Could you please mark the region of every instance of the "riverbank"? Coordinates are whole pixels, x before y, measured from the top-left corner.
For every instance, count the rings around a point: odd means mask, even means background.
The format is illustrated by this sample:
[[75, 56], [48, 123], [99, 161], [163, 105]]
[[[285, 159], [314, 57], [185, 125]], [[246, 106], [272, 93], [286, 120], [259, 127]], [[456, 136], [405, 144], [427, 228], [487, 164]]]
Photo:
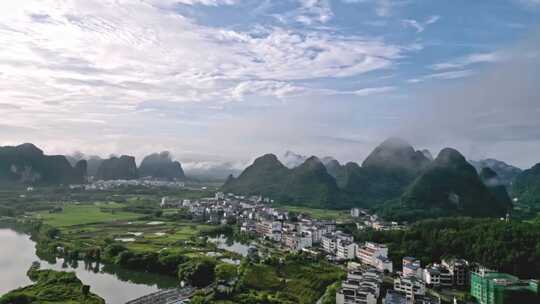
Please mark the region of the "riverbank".
[[97, 295], [90, 292], [91, 288], [89, 285], [85, 285], [78, 279], [74, 273], [68, 272], [59, 272], [51, 270], [41, 270], [39, 262], [36, 262], [27, 272], [28, 277], [34, 282], [33, 284], [14, 290], [1, 297], [0, 298], [0, 304], [27, 303], [42, 303], [85, 304], [105, 304], [105, 300]]

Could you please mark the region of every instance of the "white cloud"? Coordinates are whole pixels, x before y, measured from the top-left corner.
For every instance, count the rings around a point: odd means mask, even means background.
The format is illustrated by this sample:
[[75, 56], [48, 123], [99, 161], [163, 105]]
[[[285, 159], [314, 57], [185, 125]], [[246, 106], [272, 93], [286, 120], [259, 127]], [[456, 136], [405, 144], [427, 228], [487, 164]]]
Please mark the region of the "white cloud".
[[237, 101], [244, 100], [246, 96], [251, 95], [266, 96], [270, 96], [275, 97], [281, 99], [288, 97], [298, 96], [303, 94], [307, 91], [300, 86], [296, 86], [292, 84], [287, 82], [273, 81], [245, 81], [240, 83], [235, 87], [231, 89], [229, 96], [226, 97], [226, 99], [233, 100]]
[[[83, 117], [75, 123], [82, 124], [95, 122], [116, 123], [141, 103], [150, 100], [184, 103], [198, 101], [219, 104], [225, 101], [244, 100], [248, 97], [266, 96], [281, 99], [302, 94], [312, 94], [324, 92], [293, 85], [289, 81], [347, 77], [390, 67], [410, 49], [388, 44], [380, 39], [357, 36], [343, 36], [322, 31], [301, 31], [279, 27], [262, 28], [256, 32], [245, 32], [202, 26], [174, 12], [158, 8], [156, 3], [125, 1], [76, 1], [50, 0], [47, 5], [37, 1], [26, 1], [20, 6], [2, 3], [0, 13], [0, 42], [3, 46], [0, 50], [0, 100], [26, 110], [9, 117], [10, 121], [29, 126], [42, 127], [44, 122], [53, 127], [53, 122], [91, 112], [93, 117]], [[40, 15], [38, 22], [32, 15]]]
[[367, 96], [385, 93], [390, 92], [396, 90], [396, 88], [394, 87], [389, 86], [385, 87], [367, 88], [366, 88], [358, 90], [351, 92], [353, 94], [359, 96]]
[[475, 73], [471, 70], [461, 70], [457, 71], [452, 71], [436, 73], [426, 75], [419, 78], [415, 78], [411, 79], [408, 80], [409, 83], [417, 83], [422, 82], [427, 80], [436, 79], [448, 80], [462, 78], [470, 76], [474, 74]]
[[489, 53], [476, 53], [460, 58], [456, 60], [435, 64], [430, 66], [431, 69], [436, 70], [460, 69], [472, 64], [481, 63], [491, 63], [498, 62], [504, 60], [505, 56], [499, 52], [493, 52]]
[[[30, 102], [36, 107], [45, 107], [35, 99], [60, 105], [70, 103], [64, 108], [73, 108], [105, 100], [110, 104], [133, 105], [145, 100], [201, 101], [215, 100], [244, 81], [272, 79], [279, 81], [325, 77], [346, 77], [389, 67], [407, 50], [401, 47], [387, 44], [383, 40], [357, 36], [343, 36], [318, 31], [304, 32], [283, 28], [265, 28], [254, 33], [207, 27], [196, 24], [176, 13], [154, 7], [157, 2], [164, 4], [172, 1], [137, 2], [95, 1], [51, 1], [48, 6], [39, 1], [29, 1], [13, 10], [6, 9], [10, 4], [3, 3], [3, 28], [0, 32], [0, 42], [4, 46], [0, 51], [0, 64], [2, 68], [1, 96], [14, 104], [27, 106]], [[318, 7], [318, 1], [305, 1], [305, 7]], [[31, 18], [32, 14], [40, 14], [42, 20], [37, 22]], [[204, 0], [204, 4], [219, 3]]]
[[395, 8], [408, 4], [410, 0], [341, 0], [342, 2], [347, 3], [353, 4], [358, 3], [363, 3], [372, 4], [374, 8], [375, 14], [380, 17], [387, 17], [391, 16], [394, 12]]
[[425, 22], [420, 22], [416, 20], [412, 19], [408, 19], [402, 20], [402, 24], [406, 27], [411, 27], [415, 29], [417, 33], [425, 32], [424, 31], [427, 26], [436, 23], [439, 19], [440, 21], [440, 16], [436, 15], [432, 16], [431, 16], [424, 21]]
[[307, 25], [311, 25], [316, 22], [321, 23], [326, 23], [335, 16], [331, 8], [330, 0], [298, 0], [300, 5], [300, 9], [295, 13], [296, 15], [295, 20], [299, 22]]
[[144, 0], [142, 1], [146, 1], [151, 4], [154, 5], [162, 7], [169, 7], [177, 4], [194, 5], [216, 6], [223, 5], [232, 5], [236, 4], [240, 1], [238, 0]]

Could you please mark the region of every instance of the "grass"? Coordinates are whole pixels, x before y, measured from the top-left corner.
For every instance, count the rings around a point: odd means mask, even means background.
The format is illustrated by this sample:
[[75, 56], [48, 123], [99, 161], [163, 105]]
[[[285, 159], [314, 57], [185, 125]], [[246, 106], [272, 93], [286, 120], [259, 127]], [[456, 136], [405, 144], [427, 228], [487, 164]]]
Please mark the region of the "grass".
[[245, 283], [246, 287], [259, 290], [275, 290], [281, 288], [281, 282], [277, 275], [276, 270], [269, 266], [260, 264], [256, 264], [249, 267], [246, 272], [244, 276]]
[[[298, 259], [287, 261], [283, 264], [279, 265], [251, 264], [246, 269], [242, 279], [243, 286], [249, 290], [248, 293], [266, 293], [270, 296], [284, 296], [289, 299], [294, 303], [305, 304], [315, 303], [325, 292], [327, 287], [341, 280], [344, 276], [344, 271], [338, 267], [323, 261], [315, 261]], [[238, 294], [235, 299], [241, 298], [242, 294]]]
[[65, 205], [62, 212], [54, 213], [50, 213], [46, 211], [37, 213], [36, 217], [41, 218], [45, 223], [55, 227], [64, 227], [96, 223], [122, 221], [135, 219], [142, 216], [139, 214], [121, 211], [119, 208], [123, 205], [111, 203], [113, 204], [72, 205]]
[[308, 207], [304, 207], [285, 205], [276, 205], [275, 207], [279, 209], [283, 209], [291, 212], [300, 213], [306, 214], [313, 218], [317, 219], [326, 220], [331, 220], [342, 221], [350, 219], [350, 214], [348, 210], [333, 210], [312, 208]]
[[[142, 220], [147, 215], [122, 211], [123, 204], [111, 203], [96, 203], [94, 204], [80, 204], [64, 205], [63, 211], [58, 213], [40, 212], [34, 214], [35, 217], [42, 219], [44, 223], [61, 229], [61, 235], [58, 241], [73, 248], [91, 248], [97, 246], [103, 247], [107, 240], [134, 239], [134, 241], [123, 243], [130, 249], [136, 252], [156, 252], [166, 248], [177, 253], [191, 253], [195, 255], [204, 255], [210, 248], [193, 248], [183, 243], [199, 235], [202, 230], [210, 229], [208, 225], [194, 223], [190, 221], [171, 221], [165, 218], [158, 218]], [[149, 225], [150, 222], [161, 222], [155, 225]]]

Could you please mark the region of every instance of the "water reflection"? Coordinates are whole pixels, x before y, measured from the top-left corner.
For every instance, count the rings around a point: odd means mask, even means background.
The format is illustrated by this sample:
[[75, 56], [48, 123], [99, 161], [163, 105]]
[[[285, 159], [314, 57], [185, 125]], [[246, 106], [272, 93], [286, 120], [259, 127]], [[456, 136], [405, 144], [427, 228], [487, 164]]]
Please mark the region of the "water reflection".
[[91, 286], [91, 291], [104, 298], [108, 304], [122, 304], [132, 299], [163, 289], [174, 287], [177, 283], [175, 278], [142, 272], [126, 270], [114, 265], [106, 265], [97, 262], [69, 261], [48, 256], [43, 259], [37, 256], [35, 252], [35, 244], [28, 235], [21, 233], [9, 228], [0, 228], [0, 243], [3, 247], [0, 251], [0, 296], [11, 290], [31, 284], [31, 281], [27, 278], [26, 273], [33, 261], [40, 261], [42, 268], [63, 271], [72, 271], [76, 273], [78, 278], [86, 284]]
[[208, 241], [209, 241], [216, 244], [219, 249], [221, 249], [239, 254], [243, 256], [243, 257], [247, 257], [249, 252], [249, 249], [255, 247], [251, 244], [244, 244], [235, 240], [231, 238], [227, 238], [226, 236], [222, 235], [221, 236], [213, 238], [209, 238]]

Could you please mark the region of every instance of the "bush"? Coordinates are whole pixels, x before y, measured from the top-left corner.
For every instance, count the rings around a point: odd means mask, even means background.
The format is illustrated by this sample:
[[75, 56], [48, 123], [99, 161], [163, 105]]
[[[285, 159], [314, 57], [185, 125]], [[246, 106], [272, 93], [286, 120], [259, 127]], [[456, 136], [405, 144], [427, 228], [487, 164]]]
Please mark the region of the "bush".
[[185, 281], [189, 284], [196, 287], [204, 287], [210, 285], [214, 281], [215, 275], [215, 271], [216, 263], [213, 259], [205, 258], [195, 258], [179, 266], [178, 275], [179, 279]]

